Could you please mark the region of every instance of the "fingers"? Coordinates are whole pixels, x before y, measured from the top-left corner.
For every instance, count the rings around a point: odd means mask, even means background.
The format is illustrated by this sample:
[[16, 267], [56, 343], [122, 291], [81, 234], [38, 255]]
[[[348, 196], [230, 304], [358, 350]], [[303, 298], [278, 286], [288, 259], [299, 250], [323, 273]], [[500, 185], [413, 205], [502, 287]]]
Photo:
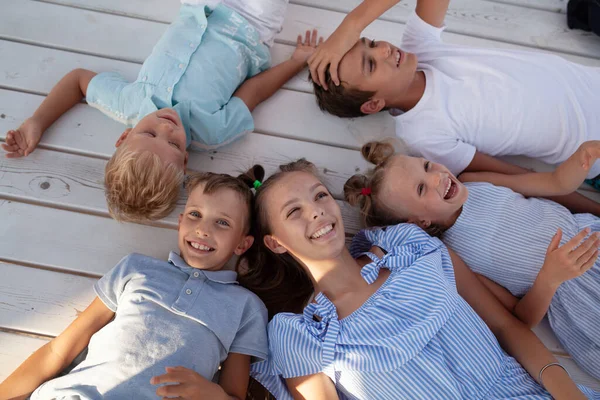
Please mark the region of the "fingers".
[[171, 383], [176, 382], [181, 382], [185, 379], [186, 375], [185, 370], [180, 367], [169, 367], [165, 368], [167, 372], [165, 374], [153, 377], [150, 382], [150, 383], [154, 385], [161, 384], [169, 382]]
[[583, 274], [595, 265], [597, 259], [600, 253], [597, 248], [592, 254], [588, 260], [581, 266], [581, 273]]
[[324, 42], [324, 38], [322, 36], [319, 38], [318, 45], [320, 45]]
[[156, 393], [159, 397], [160, 396], [171, 398], [175, 396], [179, 396], [179, 398], [184, 395], [184, 397], [188, 395], [190, 391], [189, 385], [185, 384], [168, 384], [157, 388]]
[[305, 33], [304, 45], [310, 45], [311, 41], [311, 34], [310, 30], [307, 30]]
[[[311, 76], [311, 78], [317, 85], [322, 86], [317, 72], [317, 67], [319, 66], [320, 62], [320, 58], [314, 58], [312, 59], [314, 60], [309, 62], [309, 68]], [[313, 57], [317, 55], [319, 53], [319, 49], [318, 48], [313, 56]]]
[[310, 43], [310, 44], [312, 47], [316, 47], [317, 45], [317, 43], [318, 33], [316, 29], [313, 29], [312, 32]]
[[568, 252], [572, 252], [576, 247], [580, 245], [582, 241], [590, 232], [590, 228], [588, 227], [583, 230], [576, 235], [570, 240], [566, 243], [564, 244], [562, 248], [566, 250]]
[[557, 249], [559, 245], [562, 238], [562, 229], [558, 228], [550, 243], [546, 252], [546, 256], [547, 255]]
[[302, 45], [302, 35], [299, 34], [297, 38], [297, 45]]
[[595, 248], [597, 248], [598, 240], [598, 232], [591, 235], [569, 254], [572, 260], [579, 260], [584, 254], [588, 253], [584, 261], [580, 262], [583, 263], [589, 257]]
[[337, 87], [340, 84], [338, 76], [338, 71], [339, 61], [341, 60], [337, 59], [337, 58], [332, 60], [330, 66], [329, 70], [331, 75], [332, 80]]
[[321, 61], [317, 69], [317, 73], [319, 81], [320, 82], [322, 87], [326, 90], [328, 90], [328, 87], [326, 83], [325, 74], [325, 69], [326, 71], [328, 64], [329, 66], [329, 62], [325, 62]]

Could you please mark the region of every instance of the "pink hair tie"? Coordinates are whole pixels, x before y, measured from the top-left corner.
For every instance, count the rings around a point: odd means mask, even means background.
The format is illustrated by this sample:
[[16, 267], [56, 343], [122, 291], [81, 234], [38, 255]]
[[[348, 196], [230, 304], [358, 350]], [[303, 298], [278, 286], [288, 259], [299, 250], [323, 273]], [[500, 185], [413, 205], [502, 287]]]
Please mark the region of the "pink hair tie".
[[361, 194], [365, 196], [369, 196], [371, 193], [371, 188], [364, 188], [361, 190]]

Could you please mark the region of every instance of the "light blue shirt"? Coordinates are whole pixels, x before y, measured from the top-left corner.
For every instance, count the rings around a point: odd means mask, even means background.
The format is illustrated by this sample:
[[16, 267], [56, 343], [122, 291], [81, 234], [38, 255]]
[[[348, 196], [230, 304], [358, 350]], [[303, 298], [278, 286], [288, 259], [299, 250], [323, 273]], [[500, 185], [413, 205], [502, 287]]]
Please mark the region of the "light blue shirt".
[[213, 378], [219, 366], [231, 352], [249, 355], [259, 359], [266, 359], [268, 351], [266, 327], [267, 313], [265, 306], [254, 294], [238, 285], [235, 271], [205, 271], [191, 267], [177, 254], [170, 253], [169, 262], [137, 254], [128, 255], [95, 284], [95, 292], [107, 307], [116, 313], [114, 320], [92, 336], [88, 348], [88, 357], [68, 374], [45, 383], [32, 394], [32, 399], [130, 399], [156, 398], [156, 386], [150, 384], [151, 377], [164, 374], [166, 366], [181, 366], [192, 369], [209, 380]]
[[86, 99], [89, 104], [114, 119], [130, 126], [134, 125], [145, 116], [161, 108], [174, 108], [180, 116], [186, 131], [188, 145], [208, 149], [231, 142], [243, 134], [254, 129], [253, 120], [250, 112], [242, 100], [231, 96], [243, 81], [268, 68], [270, 64], [270, 54], [268, 49], [260, 40], [257, 31], [243, 17], [222, 3], [212, 10], [205, 6], [183, 5], [177, 18], [169, 27], [143, 65], [136, 81], [132, 83], [128, 82], [118, 73], [111, 72], [97, 74], [89, 83]]

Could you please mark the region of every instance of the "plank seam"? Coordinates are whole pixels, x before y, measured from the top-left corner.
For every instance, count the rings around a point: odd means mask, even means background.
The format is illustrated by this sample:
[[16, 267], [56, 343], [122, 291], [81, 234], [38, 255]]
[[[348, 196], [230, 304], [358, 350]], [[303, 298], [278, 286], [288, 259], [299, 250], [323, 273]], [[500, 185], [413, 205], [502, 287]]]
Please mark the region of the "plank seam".
[[96, 274], [72, 270], [64, 268], [41, 264], [28, 262], [26, 261], [3, 257], [0, 257], [0, 263], [6, 263], [34, 269], [47, 271], [70, 275], [78, 276], [87, 278], [98, 279], [102, 277], [102, 274]]
[[52, 340], [55, 336], [48, 335], [39, 333], [9, 328], [0, 327], [0, 332], [2, 332], [12, 334], [40, 339]]

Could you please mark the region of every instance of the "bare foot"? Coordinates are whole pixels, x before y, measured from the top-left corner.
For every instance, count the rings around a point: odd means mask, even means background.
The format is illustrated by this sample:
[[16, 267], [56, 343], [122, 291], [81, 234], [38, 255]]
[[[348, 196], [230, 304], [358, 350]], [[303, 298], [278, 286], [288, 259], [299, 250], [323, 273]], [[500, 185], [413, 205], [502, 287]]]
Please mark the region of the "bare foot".
[[6, 157], [9, 158], [15, 158], [27, 156], [32, 152], [33, 152], [39, 142], [43, 132], [36, 120], [29, 118], [23, 122], [21, 126], [16, 130], [7, 131], [6, 142], [1, 145], [2, 149], [7, 152]]

